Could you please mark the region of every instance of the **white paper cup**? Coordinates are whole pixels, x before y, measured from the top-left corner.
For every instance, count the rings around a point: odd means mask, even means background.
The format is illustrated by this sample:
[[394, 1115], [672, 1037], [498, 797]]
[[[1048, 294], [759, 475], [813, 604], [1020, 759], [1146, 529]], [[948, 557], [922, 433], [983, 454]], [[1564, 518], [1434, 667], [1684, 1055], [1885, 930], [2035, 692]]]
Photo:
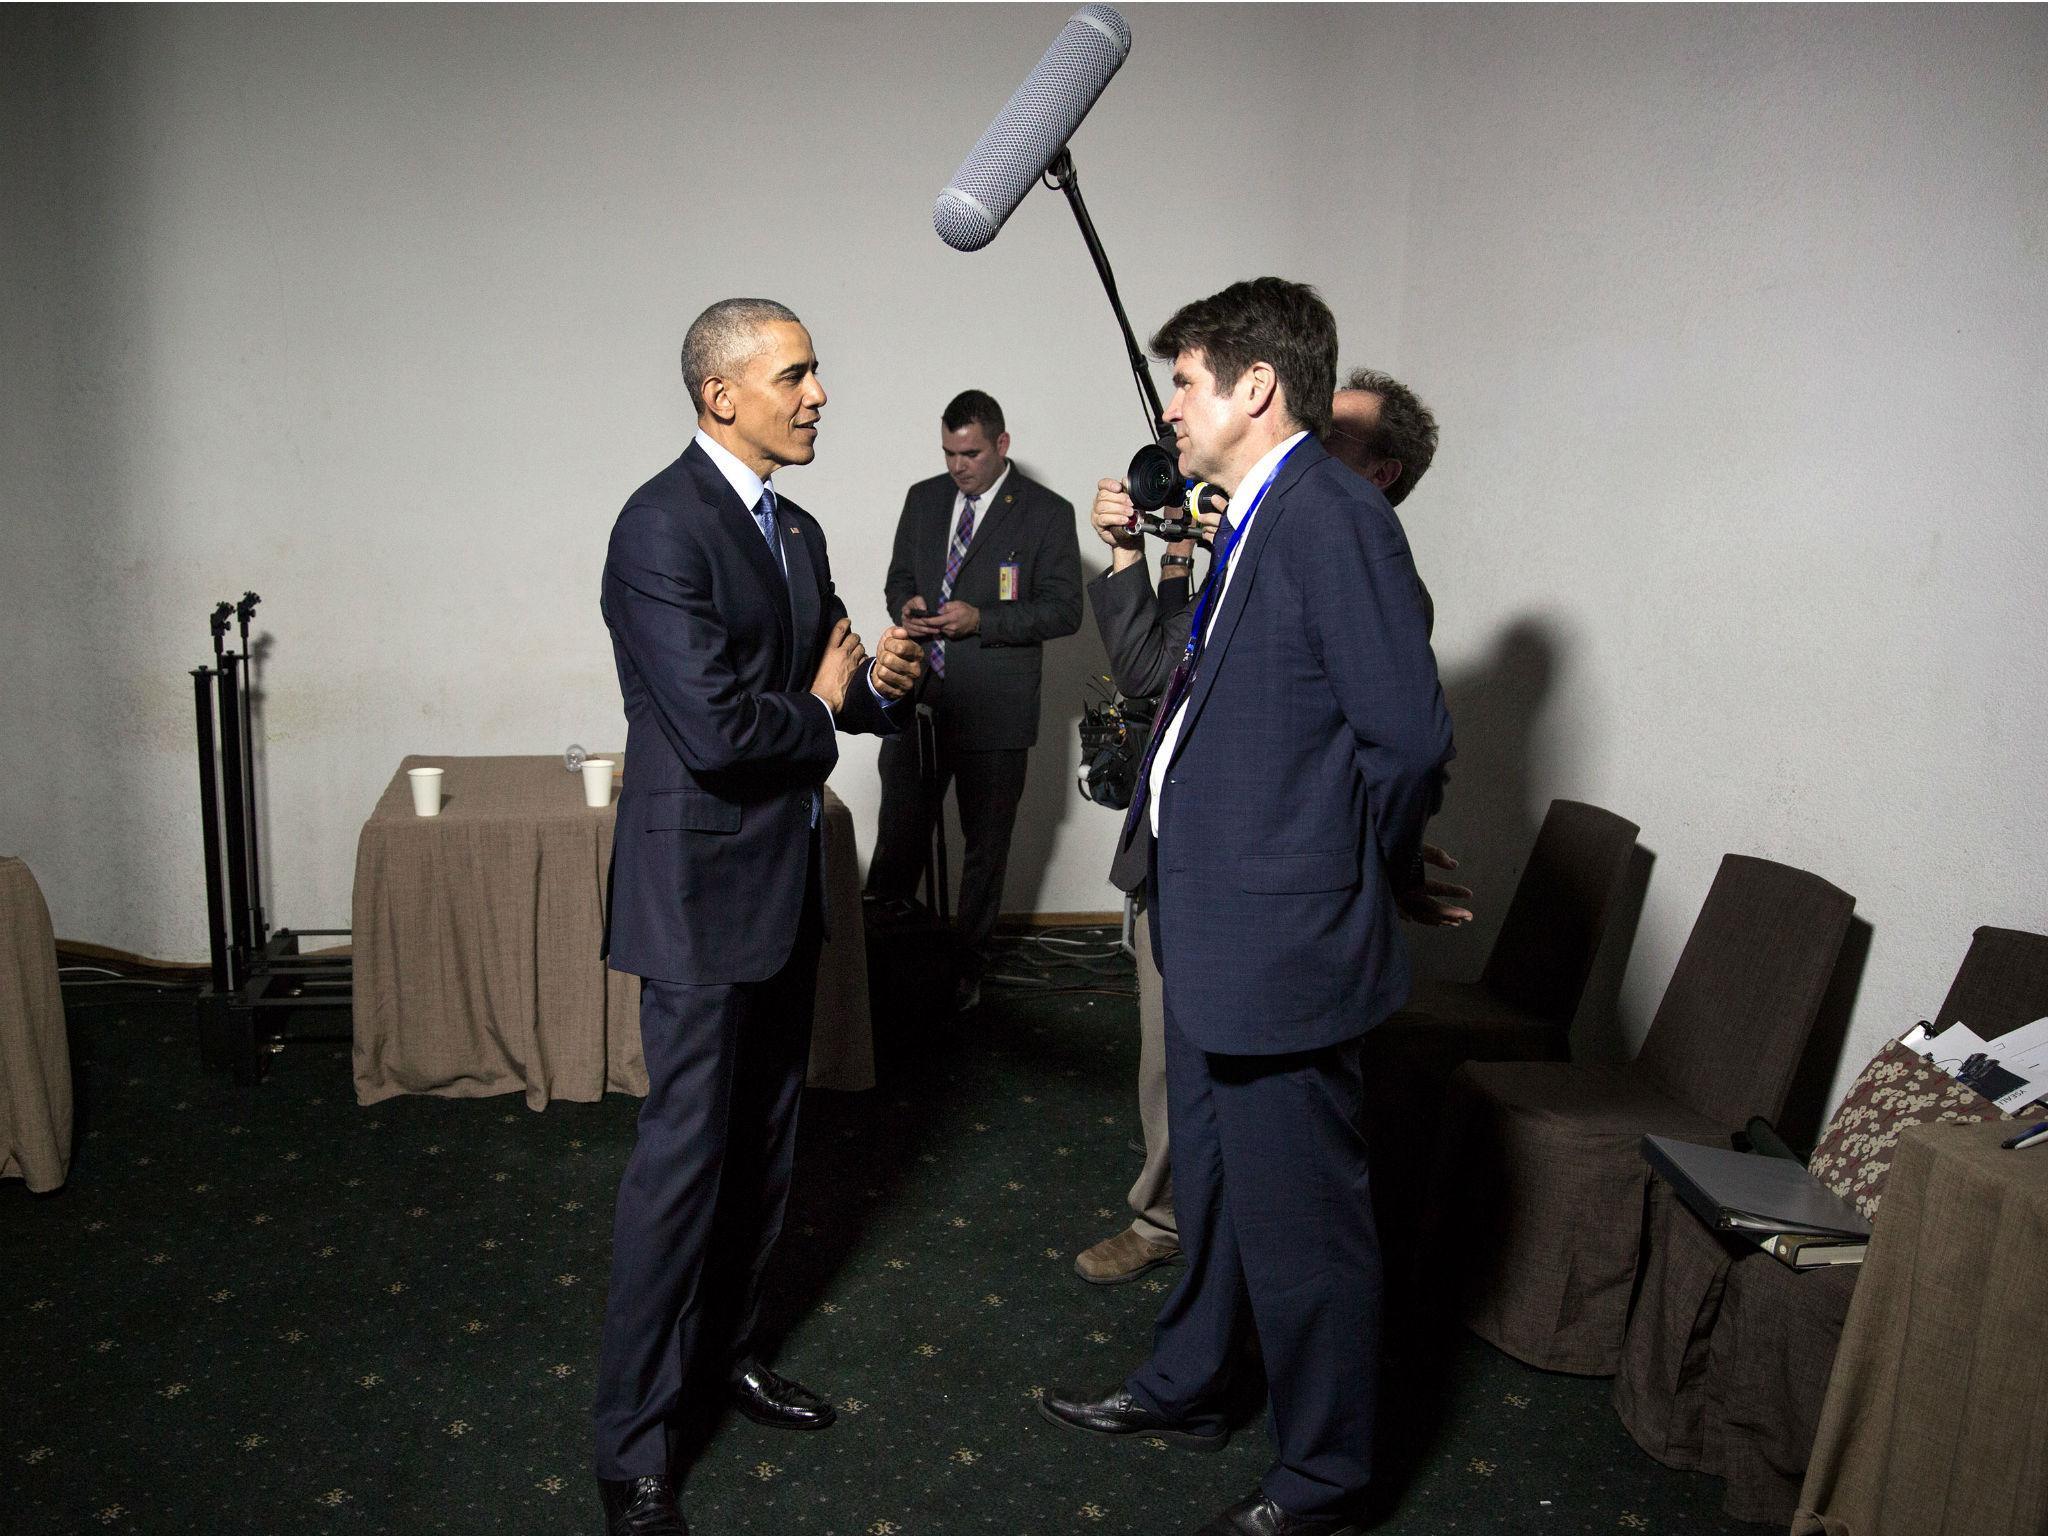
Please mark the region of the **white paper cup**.
[[581, 767], [586, 805], [593, 808], [601, 808], [610, 805], [614, 760], [601, 758], [591, 758], [585, 760]]
[[407, 769], [416, 815], [428, 817], [438, 815], [442, 807], [443, 769], [436, 767]]

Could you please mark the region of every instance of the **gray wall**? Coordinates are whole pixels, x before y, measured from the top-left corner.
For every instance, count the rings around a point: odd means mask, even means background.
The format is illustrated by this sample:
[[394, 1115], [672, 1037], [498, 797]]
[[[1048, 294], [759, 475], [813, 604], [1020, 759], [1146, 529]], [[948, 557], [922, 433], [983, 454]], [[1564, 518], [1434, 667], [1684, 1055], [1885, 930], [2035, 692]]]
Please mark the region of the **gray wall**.
[[[1035, 192], [988, 251], [963, 258], [929, 233], [930, 198], [1065, 17], [1066, 7], [177, 10], [0, 12], [4, 560], [0, 844], [30, 859], [63, 935], [189, 959], [203, 948], [188, 679], [214, 598], [262, 591], [271, 910], [288, 924], [346, 921], [355, 831], [401, 754], [548, 752], [623, 739], [595, 586], [610, 516], [688, 431], [674, 347], [697, 307], [732, 291], [782, 297], [809, 321], [832, 393], [818, 460], [785, 487], [826, 521], [839, 585], [870, 636], [902, 486], [937, 469], [936, 412], [970, 383], [1005, 401], [1020, 462], [1078, 504], [1137, 442], [1137, 410], [1102, 296], [1061, 201]], [[1321, 284], [1344, 324], [1346, 357], [1410, 377], [1446, 423], [1440, 465], [1404, 510], [1441, 615], [1438, 643], [1463, 753], [1440, 839], [1465, 854], [1490, 907], [1478, 929], [1421, 944], [1432, 968], [1475, 971], [1544, 803], [1560, 793], [1601, 801], [1638, 819], [1654, 859], [1633, 959], [1584, 1020], [1589, 1044], [1617, 1049], [1642, 1032], [1722, 851], [1756, 852], [1812, 867], [1854, 893], [1873, 933], [1846, 1054], [1853, 1059], [1934, 1006], [1977, 922], [2043, 927], [2043, 563], [2031, 513], [2043, 476], [2048, 30], [2041, 10], [1137, 8], [1135, 54], [1075, 141], [1085, 189], [1141, 331], [1184, 298], [1269, 269]], [[1072, 793], [1072, 718], [1099, 656], [1088, 627], [1050, 656], [1044, 723], [1007, 904], [1018, 911], [1102, 910], [1112, 819]], [[876, 796], [871, 744], [850, 740], [833, 781], [868, 839]]]

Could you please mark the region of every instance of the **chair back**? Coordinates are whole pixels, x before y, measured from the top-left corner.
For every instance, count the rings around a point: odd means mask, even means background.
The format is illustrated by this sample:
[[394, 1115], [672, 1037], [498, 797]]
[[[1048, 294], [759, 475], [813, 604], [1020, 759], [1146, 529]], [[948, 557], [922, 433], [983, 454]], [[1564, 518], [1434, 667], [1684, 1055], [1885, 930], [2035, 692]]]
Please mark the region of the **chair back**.
[[1983, 926], [1975, 931], [1972, 944], [1933, 1023], [1938, 1030], [1958, 1021], [1966, 1024], [1981, 1038], [1989, 1040], [2023, 1024], [2048, 1016], [2048, 936], [2025, 931]]
[[1853, 898], [1815, 874], [1763, 859], [1725, 855], [1634, 1064], [1673, 1097], [1732, 1131], [1756, 1115], [1775, 1122], [1829, 985], [1853, 910]]
[[1551, 802], [1481, 975], [1482, 984], [1496, 995], [1569, 1029], [1602, 940], [1612, 901], [1628, 865], [1639, 829], [1635, 823], [1594, 805], [1559, 798]]

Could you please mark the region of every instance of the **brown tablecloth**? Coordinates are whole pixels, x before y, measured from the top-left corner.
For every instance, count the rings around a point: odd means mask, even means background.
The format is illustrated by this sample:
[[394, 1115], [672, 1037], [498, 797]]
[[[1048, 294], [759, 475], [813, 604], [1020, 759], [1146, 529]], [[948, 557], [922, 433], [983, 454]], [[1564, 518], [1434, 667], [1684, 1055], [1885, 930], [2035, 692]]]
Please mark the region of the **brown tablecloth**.
[[2048, 1531], [2048, 1268], [2048, 1147], [2006, 1152], [1998, 1144], [2016, 1128], [2005, 1122], [1912, 1126], [1900, 1137], [1873, 1237], [1843, 1331], [1793, 1526], [1796, 1536], [2039, 1536]]
[[[360, 1104], [405, 1092], [471, 1097], [519, 1091], [536, 1110], [555, 1098], [590, 1102], [609, 1090], [644, 1095], [647, 1083], [638, 1025], [638, 979], [609, 970], [598, 954], [616, 809], [585, 807], [580, 777], [566, 771], [557, 757], [406, 757], [359, 836], [352, 908], [354, 963], [354, 1078]], [[821, 959], [809, 1082], [814, 1086], [855, 1090], [874, 1086], [873, 1053], [856, 854], [850, 812], [828, 788], [825, 794], [827, 940]], [[414, 815], [406, 769], [443, 767], [445, 804], [437, 818]]]
[[67, 1176], [71, 1152], [72, 1090], [69, 1054], [52, 925], [42, 893], [26, 863], [12, 856], [0, 858], [0, 1177], [22, 1177], [31, 1191], [44, 1192], [61, 1187]]
[[1641, 1261], [1613, 1392], [1614, 1407], [1637, 1444], [1666, 1465], [1711, 1473], [1725, 1481], [1724, 1511], [1738, 1519], [1787, 1529], [1796, 1507], [1838, 1342], [1861, 1266], [1825, 1266], [1797, 1272], [1742, 1238], [1716, 1233], [1699, 1220], [1661, 1177], [1652, 1176], [1645, 1204]]

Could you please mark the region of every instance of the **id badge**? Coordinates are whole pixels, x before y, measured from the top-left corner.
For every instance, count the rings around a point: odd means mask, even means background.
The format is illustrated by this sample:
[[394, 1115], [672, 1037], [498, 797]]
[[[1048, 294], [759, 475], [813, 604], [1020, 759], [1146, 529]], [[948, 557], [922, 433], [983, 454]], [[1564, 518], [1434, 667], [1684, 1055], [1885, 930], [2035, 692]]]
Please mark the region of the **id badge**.
[[1002, 563], [999, 567], [998, 594], [999, 601], [1010, 602], [1017, 600], [1020, 581], [1020, 564], [1013, 560]]

